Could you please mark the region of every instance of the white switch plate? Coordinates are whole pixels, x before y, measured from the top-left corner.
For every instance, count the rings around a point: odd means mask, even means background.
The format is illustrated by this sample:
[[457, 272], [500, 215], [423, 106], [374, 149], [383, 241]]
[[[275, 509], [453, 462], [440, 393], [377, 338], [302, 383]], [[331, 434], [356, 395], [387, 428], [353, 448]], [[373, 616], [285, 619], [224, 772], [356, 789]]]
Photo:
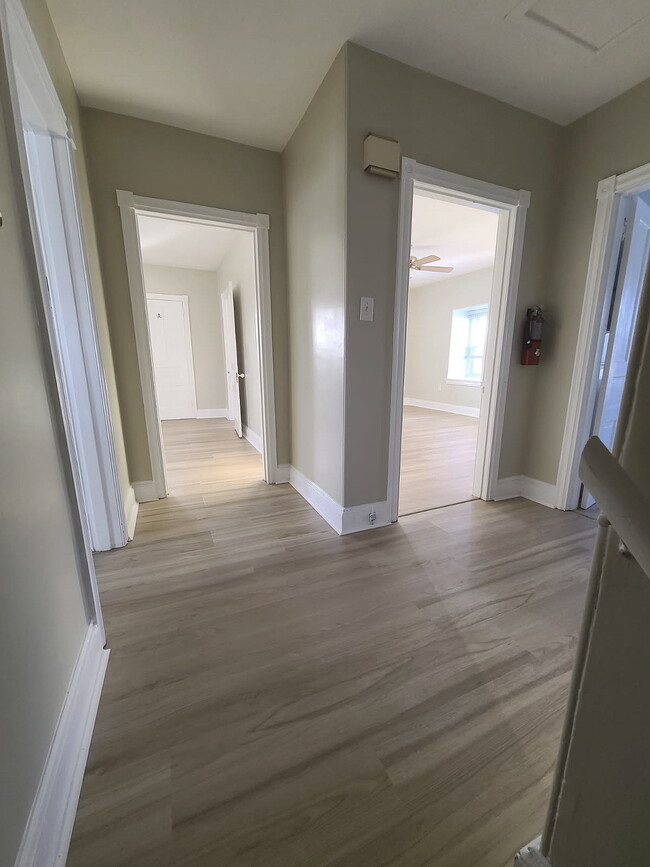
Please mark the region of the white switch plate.
[[370, 297], [361, 297], [360, 308], [360, 315], [359, 317], [361, 321], [373, 321], [374, 317], [374, 298]]

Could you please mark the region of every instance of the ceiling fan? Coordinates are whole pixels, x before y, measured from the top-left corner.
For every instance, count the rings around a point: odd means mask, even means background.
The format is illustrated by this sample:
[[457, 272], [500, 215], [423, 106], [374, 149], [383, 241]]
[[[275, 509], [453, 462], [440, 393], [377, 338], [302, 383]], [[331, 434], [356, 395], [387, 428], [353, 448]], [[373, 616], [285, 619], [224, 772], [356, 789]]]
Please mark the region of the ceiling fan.
[[429, 263], [439, 261], [441, 257], [434, 255], [430, 255], [419, 259], [414, 256], [410, 256], [409, 264], [409, 268], [415, 271], [420, 271], [442, 273], [449, 273], [453, 271], [453, 267], [437, 266], [430, 266]]

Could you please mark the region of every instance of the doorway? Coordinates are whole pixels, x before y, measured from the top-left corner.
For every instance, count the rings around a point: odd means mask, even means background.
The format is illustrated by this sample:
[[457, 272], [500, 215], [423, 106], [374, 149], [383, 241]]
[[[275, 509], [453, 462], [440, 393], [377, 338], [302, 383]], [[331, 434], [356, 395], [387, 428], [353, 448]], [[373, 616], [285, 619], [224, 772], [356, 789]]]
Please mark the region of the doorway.
[[647, 290], [650, 243], [650, 163], [622, 174], [606, 178], [598, 184], [596, 215], [584, 298], [558, 475], [558, 508], [597, 510], [590, 493], [584, 489], [578, 476], [580, 454], [590, 436], [598, 436], [616, 457], [619, 453], [622, 426], [619, 422], [627, 414], [625, 383], [628, 371], [633, 371], [647, 325], [649, 300]]
[[456, 201], [415, 185], [413, 196], [410, 251], [399, 501], [399, 516], [470, 500], [473, 496], [484, 365], [498, 226], [498, 211], [491, 207]]
[[402, 515], [475, 498], [495, 498], [513, 333], [517, 288], [529, 193], [505, 188], [431, 168], [403, 158], [401, 182], [388, 474], [388, 500], [392, 522]]
[[193, 466], [209, 467], [211, 458], [223, 461], [225, 452], [241, 468], [245, 479], [275, 481], [276, 461], [268, 273], [267, 220], [261, 215], [250, 216], [152, 200], [140, 200], [127, 193], [119, 193], [132, 297], [139, 365], [147, 413], [147, 428], [154, 471], [152, 499], [180, 492]]
[[597, 511], [592, 494], [582, 485], [578, 476], [579, 455], [590, 436], [598, 436], [608, 449], [616, 455], [620, 446], [619, 419], [625, 415], [625, 383], [628, 371], [633, 369], [635, 352], [641, 339], [639, 321], [645, 300], [643, 289], [647, 281], [650, 246], [650, 164], [619, 176], [606, 179], [599, 184], [598, 205], [579, 336], [558, 478], [559, 508]]

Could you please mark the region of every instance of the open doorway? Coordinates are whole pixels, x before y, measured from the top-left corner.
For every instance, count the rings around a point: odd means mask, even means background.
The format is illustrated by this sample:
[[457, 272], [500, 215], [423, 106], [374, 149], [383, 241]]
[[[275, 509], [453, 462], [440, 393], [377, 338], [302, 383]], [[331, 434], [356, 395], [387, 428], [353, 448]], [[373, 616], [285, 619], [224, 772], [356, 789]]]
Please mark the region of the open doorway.
[[498, 475], [523, 239], [530, 194], [442, 171], [403, 157], [400, 195], [388, 468], [388, 504], [391, 522], [402, 515], [476, 498], [488, 500], [498, 496]]
[[650, 246], [650, 165], [602, 182], [598, 190], [605, 189], [599, 201], [584, 305], [562, 454], [558, 486], [561, 508], [580, 508], [596, 518], [598, 510], [593, 497], [578, 479], [578, 457], [588, 438], [596, 435], [616, 456], [619, 446], [619, 420], [624, 414], [624, 388], [628, 372], [634, 368], [634, 354], [642, 337], [639, 319], [644, 302], [644, 288], [647, 284]]
[[263, 480], [274, 483], [278, 476], [275, 433], [267, 217], [137, 197], [130, 192], [117, 192], [121, 211], [152, 470], [151, 493], [140, 500], [181, 493], [184, 485], [203, 480], [196, 475], [211, 473], [234, 484]]
[[468, 500], [473, 497], [484, 366], [498, 226], [498, 211], [492, 207], [455, 201], [416, 187], [413, 196], [409, 277], [399, 505], [399, 514], [404, 515]]
[[261, 414], [260, 363], [257, 340], [255, 252], [251, 233], [236, 229], [141, 214], [137, 217], [157, 406], [161, 427], [168, 492], [176, 493], [193, 480], [191, 465], [202, 457], [202, 473], [207, 471], [206, 461], [216, 461], [215, 471], [236, 481], [263, 479]]

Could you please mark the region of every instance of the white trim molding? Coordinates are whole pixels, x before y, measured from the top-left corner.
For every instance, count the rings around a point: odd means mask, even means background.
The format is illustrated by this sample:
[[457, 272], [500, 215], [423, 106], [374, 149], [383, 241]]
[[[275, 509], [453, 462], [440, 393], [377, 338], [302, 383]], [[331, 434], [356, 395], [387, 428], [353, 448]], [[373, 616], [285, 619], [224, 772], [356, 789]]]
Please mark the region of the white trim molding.
[[152, 480], [133, 482], [132, 487], [134, 491], [136, 501], [139, 503], [150, 502], [161, 498], [157, 495], [157, 488], [155, 482]]
[[276, 480], [276, 484], [289, 483], [290, 481], [290, 472], [291, 468], [289, 464], [280, 464], [277, 469]]
[[249, 427], [247, 425], [243, 425], [243, 436], [259, 453], [263, 453], [263, 446], [262, 439], [259, 434], [254, 431]]
[[[0, 21], [22, 184], [24, 189], [40, 294], [37, 300], [46, 346], [47, 362], [54, 379], [61, 416], [61, 425], [70, 459], [69, 471], [79, 509], [80, 523], [87, 543], [94, 550], [106, 550], [126, 544], [127, 536], [122, 493], [119, 482], [111, 418], [98, 340], [82, 222], [80, 217], [77, 177], [67, 119], [20, 0], [6, 0], [0, 3]], [[84, 590], [97, 610], [98, 596], [95, 586]]]
[[138, 196], [129, 191], [117, 190], [116, 194], [121, 216], [135, 333], [149, 449], [157, 498], [166, 497], [167, 491], [163, 445], [155, 387], [145, 299], [145, 289], [137, 217], [141, 214], [154, 214], [160, 217], [207, 225], [214, 225], [252, 233], [256, 275], [256, 336], [261, 389], [262, 447], [264, 478], [268, 483], [276, 483], [278, 473], [275, 414], [270, 276], [269, 241], [268, 237], [270, 222], [268, 215], [239, 212], [197, 205]]
[[376, 528], [390, 524], [390, 513], [387, 500], [380, 503], [359, 505], [352, 507], [343, 507], [316, 484], [291, 465], [289, 469], [289, 481], [294, 488], [324, 519], [339, 535], [345, 535]]
[[413, 195], [416, 187], [443, 199], [490, 206], [499, 212], [490, 306], [492, 313], [488, 330], [482, 391], [482, 411], [479, 416], [479, 425], [473, 495], [485, 499], [493, 499], [496, 488], [512, 348], [519, 277], [527, 212], [531, 194], [524, 190], [514, 190], [419, 164], [413, 159], [403, 158], [400, 185], [400, 200], [398, 221], [396, 290], [395, 297], [388, 462], [388, 493], [391, 521], [398, 520], [399, 489], [408, 295], [408, 271]]
[[134, 490], [133, 485], [129, 485], [126, 495], [124, 507], [126, 516], [128, 538], [130, 542], [134, 538], [135, 530], [139, 508], [139, 504]]
[[568, 510], [578, 507], [581, 485], [578, 476], [580, 454], [590, 435], [593, 410], [597, 394], [598, 368], [596, 361], [602, 350], [602, 323], [608, 309], [607, 300], [611, 293], [617, 264], [616, 243], [622, 232], [623, 214], [622, 200], [624, 195], [634, 195], [650, 189], [650, 162], [623, 174], [610, 176], [600, 181], [596, 191], [597, 204], [581, 318], [574, 359], [573, 370], [557, 479], [558, 497], [558, 508]]
[[198, 419], [219, 418], [228, 418], [228, 408], [223, 408], [221, 409], [197, 409], [196, 416]]
[[104, 649], [101, 630], [94, 624], [89, 626], [71, 680], [24, 833], [14, 867], [61, 867], [66, 861], [96, 715], [110, 651]]
[[479, 418], [480, 410], [476, 407], [465, 406], [424, 400], [414, 398], [404, 397], [404, 405], [429, 409], [444, 412]]
[[557, 490], [556, 486], [522, 475], [518, 475], [500, 479], [496, 482], [492, 499], [498, 501], [518, 497], [522, 497], [550, 508], [557, 508]]
[[552, 867], [547, 858], [542, 855], [540, 851], [541, 837], [539, 837], [520, 850], [515, 857], [514, 862], [514, 867]]

